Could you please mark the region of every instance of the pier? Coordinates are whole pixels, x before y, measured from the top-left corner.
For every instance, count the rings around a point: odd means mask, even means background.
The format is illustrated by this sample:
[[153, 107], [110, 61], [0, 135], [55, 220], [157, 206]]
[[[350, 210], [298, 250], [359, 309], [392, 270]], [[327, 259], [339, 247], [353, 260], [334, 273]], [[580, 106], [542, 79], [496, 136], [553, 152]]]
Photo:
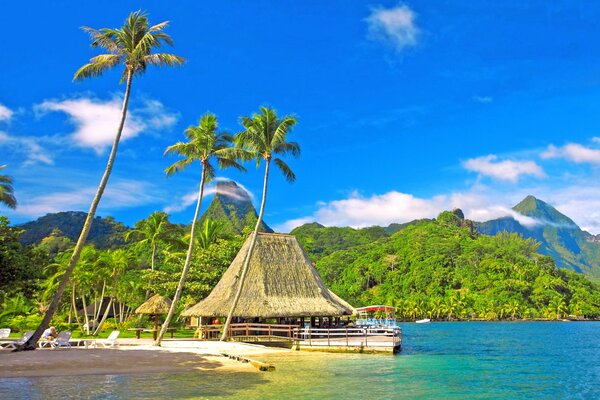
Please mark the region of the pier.
[[[230, 324], [228, 336], [230, 340], [248, 343], [256, 343], [281, 347], [285, 347], [303, 351], [343, 352], [358, 353], [397, 353], [401, 350], [402, 340], [402, 332], [400, 328], [391, 329], [387, 328], [354, 327], [320, 328], [307, 327], [303, 328], [297, 325], [247, 323]], [[199, 327], [197, 331], [197, 337], [206, 340], [218, 340], [222, 332], [223, 325], [205, 325]]]

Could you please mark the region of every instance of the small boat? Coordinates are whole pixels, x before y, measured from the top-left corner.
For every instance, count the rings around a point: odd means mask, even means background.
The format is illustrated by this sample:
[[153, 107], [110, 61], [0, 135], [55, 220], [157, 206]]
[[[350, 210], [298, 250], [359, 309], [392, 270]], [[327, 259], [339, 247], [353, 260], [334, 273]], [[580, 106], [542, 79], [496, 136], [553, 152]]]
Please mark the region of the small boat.
[[421, 324], [425, 323], [429, 323], [432, 321], [428, 318], [424, 319], [423, 319], [415, 321], [416, 323]]

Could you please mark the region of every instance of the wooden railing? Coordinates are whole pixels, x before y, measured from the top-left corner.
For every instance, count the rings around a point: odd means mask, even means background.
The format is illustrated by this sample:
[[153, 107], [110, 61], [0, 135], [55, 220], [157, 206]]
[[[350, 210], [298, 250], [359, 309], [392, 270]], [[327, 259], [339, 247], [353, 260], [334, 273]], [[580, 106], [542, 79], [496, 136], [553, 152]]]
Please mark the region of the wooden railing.
[[[294, 335], [294, 329], [298, 329], [297, 325], [268, 324], [250, 323], [238, 323], [230, 325], [228, 335], [229, 337], [250, 336], [264, 336], [288, 338], [293, 339]], [[219, 339], [223, 330], [223, 325], [203, 325], [198, 328], [196, 332], [196, 337], [203, 339]]]
[[301, 341], [308, 341], [309, 346], [337, 346], [342, 345], [351, 346], [355, 346], [360, 343], [367, 348], [369, 345], [369, 341], [371, 341], [371, 346], [382, 345], [386, 345], [397, 346], [401, 344], [402, 335], [401, 329], [371, 328], [317, 328], [307, 327], [305, 328], [298, 328], [294, 329], [294, 339]]
[[[286, 338], [290, 340], [307, 342], [311, 346], [362, 346], [366, 347], [389, 346], [400, 346], [402, 338], [401, 329], [362, 327], [328, 328], [316, 328], [308, 327], [302, 328], [297, 325], [265, 324], [253, 323], [238, 323], [230, 325], [228, 337], [232, 338], [257, 337], [275, 337]], [[215, 340], [221, 337], [223, 325], [203, 325], [196, 330], [196, 337], [207, 340]]]

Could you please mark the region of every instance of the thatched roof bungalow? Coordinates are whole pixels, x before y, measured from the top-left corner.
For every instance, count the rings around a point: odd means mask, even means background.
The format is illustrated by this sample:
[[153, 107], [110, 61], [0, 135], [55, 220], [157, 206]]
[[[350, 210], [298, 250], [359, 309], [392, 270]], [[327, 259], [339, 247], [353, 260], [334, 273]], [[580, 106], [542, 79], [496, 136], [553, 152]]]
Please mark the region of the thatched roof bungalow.
[[[288, 235], [259, 233], [249, 266], [241, 296], [233, 316], [247, 319], [252, 318], [324, 317], [336, 317], [352, 314], [354, 310], [352, 306], [327, 289], [317, 272], [294, 236]], [[208, 297], [183, 312], [182, 316], [222, 317], [227, 315], [238, 287], [242, 266], [250, 245], [251, 235], [246, 241], [228, 269]]]
[[147, 300], [134, 311], [137, 314], [143, 314], [156, 315], [167, 314], [171, 306], [171, 300], [158, 294], [156, 294]]

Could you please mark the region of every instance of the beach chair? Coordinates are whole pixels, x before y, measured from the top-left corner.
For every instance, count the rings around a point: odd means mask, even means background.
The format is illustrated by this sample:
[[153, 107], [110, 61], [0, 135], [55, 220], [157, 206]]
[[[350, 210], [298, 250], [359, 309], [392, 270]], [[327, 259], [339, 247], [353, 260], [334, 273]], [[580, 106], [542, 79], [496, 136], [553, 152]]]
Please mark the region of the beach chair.
[[4, 339], [9, 337], [11, 330], [10, 328], [3, 328], [1, 329], [0, 330], [0, 339]]
[[4, 348], [15, 348], [20, 345], [22, 345], [29, 340], [29, 338], [33, 335], [34, 331], [27, 331], [29, 332], [25, 332], [21, 338], [15, 341], [4, 341], [0, 342], [0, 346]]
[[112, 331], [108, 338], [104, 340], [100, 340], [96, 341], [96, 345], [101, 345], [106, 348], [109, 347], [114, 347], [118, 346], [117, 340], [120, 333], [120, 331], [116, 330]]
[[53, 349], [57, 348], [64, 347], [70, 348], [71, 346], [70, 341], [72, 333], [69, 331], [64, 331], [59, 333], [57, 337], [54, 340], [50, 341], [50, 345]]

